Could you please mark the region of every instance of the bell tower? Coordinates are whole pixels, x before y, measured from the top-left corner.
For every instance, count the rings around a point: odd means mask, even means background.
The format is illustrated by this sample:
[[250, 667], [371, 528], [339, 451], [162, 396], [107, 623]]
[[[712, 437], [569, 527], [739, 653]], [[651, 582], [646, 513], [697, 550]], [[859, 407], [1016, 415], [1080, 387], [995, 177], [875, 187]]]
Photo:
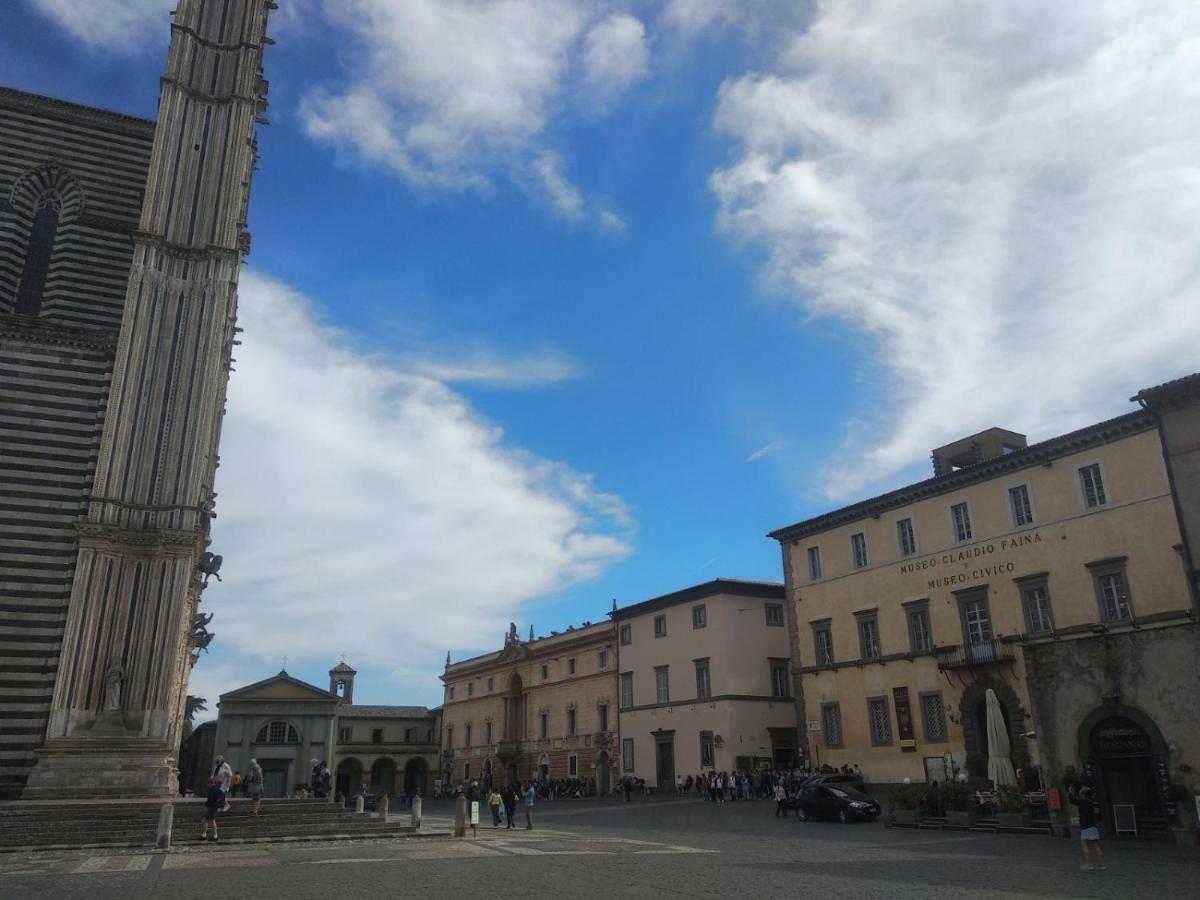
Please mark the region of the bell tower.
[[218, 444], [235, 335], [236, 292], [240, 263], [250, 244], [246, 224], [250, 181], [256, 158], [255, 125], [265, 107], [266, 82], [261, 72], [267, 17], [274, 0], [180, 0], [174, 19], [142, 209], [137, 231], [93, 485], [85, 514], [77, 524], [79, 546], [46, 735], [22, 795], [27, 798], [166, 795], [176, 790], [176, 762], [189, 672], [195, 661], [195, 638], [205, 633], [196, 606], [217, 558], [207, 552]]
[[340, 701], [348, 705], [352, 704], [353, 684], [356, 671], [343, 661], [329, 671], [330, 679], [330, 692], [338, 697]]

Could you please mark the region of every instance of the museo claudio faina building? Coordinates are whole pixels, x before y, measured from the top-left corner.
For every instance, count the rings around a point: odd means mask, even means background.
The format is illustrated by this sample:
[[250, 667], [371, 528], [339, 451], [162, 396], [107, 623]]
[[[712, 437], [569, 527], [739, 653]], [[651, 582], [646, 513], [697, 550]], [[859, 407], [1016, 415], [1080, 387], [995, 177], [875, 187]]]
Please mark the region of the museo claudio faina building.
[[1163, 829], [1195, 792], [1200, 760], [1200, 627], [1197, 623], [1196, 563], [1200, 550], [1200, 374], [1139, 392], [1136, 411], [1028, 447], [1022, 435], [994, 428], [933, 451], [935, 477], [775, 531], [783, 555], [798, 723], [813, 764], [860, 764], [869, 782], [944, 781], [962, 769], [987, 776], [986, 697], [989, 688], [998, 696], [1016, 767], [1040, 766], [1046, 781], [1055, 784], [1070, 767], [1095, 781], [1109, 825], [1116, 804], [1135, 807], [1138, 822]]
[[160, 92], [157, 122], [0, 88], [0, 647], [0, 798], [166, 795], [176, 789], [176, 763], [188, 676], [205, 633], [197, 609], [206, 578], [219, 561], [207, 550], [219, 437], [235, 335], [236, 292], [240, 263], [250, 244], [246, 226], [250, 179], [256, 158], [255, 126], [266, 104], [262, 60], [269, 0], [179, 0]]

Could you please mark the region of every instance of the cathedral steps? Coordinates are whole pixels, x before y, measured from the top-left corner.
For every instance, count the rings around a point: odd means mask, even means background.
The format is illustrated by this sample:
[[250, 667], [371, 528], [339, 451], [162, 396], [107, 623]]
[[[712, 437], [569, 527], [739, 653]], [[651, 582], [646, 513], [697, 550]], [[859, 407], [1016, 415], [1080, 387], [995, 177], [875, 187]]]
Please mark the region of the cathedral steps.
[[[121, 801], [99, 802], [69, 801], [57, 803], [22, 803], [0, 804], [0, 852], [29, 850], [92, 847], [155, 847], [161, 803], [156, 801]], [[389, 817], [389, 821], [317, 801], [263, 800], [257, 820], [250, 814], [250, 801], [241, 798], [231, 801], [231, 810], [218, 818], [222, 843], [279, 842], [405, 837], [418, 835], [407, 813]], [[196, 843], [204, 815], [203, 799], [176, 799], [173, 832], [173, 843]]]

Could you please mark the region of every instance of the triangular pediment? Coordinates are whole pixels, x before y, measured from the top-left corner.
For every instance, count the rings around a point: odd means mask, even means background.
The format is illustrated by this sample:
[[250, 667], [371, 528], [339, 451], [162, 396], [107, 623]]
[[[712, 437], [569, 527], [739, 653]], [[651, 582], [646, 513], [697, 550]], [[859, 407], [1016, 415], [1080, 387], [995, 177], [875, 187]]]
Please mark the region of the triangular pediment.
[[516, 641], [507, 643], [496, 659], [496, 663], [505, 663], [525, 659], [529, 654], [528, 646], [519, 641]]
[[338, 698], [334, 694], [290, 676], [285, 671], [262, 681], [222, 694], [220, 698], [222, 702], [229, 700], [245, 701], [260, 700], [278, 701], [283, 700], [306, 701], [323, 700], [336, 702]]

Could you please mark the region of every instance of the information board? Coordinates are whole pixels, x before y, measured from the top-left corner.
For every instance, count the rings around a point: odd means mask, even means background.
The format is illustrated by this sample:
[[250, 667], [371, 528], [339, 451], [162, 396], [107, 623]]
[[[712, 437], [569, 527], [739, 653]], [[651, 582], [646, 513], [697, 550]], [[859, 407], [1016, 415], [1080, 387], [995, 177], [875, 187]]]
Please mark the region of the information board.
[[470, 820], [469, 824], [476, 827], [479, 823], [479, 819], [480, 803], [477, 801], [472, 801], [470, 805]]
[[1128, 834], [1137, 835], [1137, 829], [1135, 808], [1133, 804], [1113, 804], [1113, 812], [1114, 834]]

